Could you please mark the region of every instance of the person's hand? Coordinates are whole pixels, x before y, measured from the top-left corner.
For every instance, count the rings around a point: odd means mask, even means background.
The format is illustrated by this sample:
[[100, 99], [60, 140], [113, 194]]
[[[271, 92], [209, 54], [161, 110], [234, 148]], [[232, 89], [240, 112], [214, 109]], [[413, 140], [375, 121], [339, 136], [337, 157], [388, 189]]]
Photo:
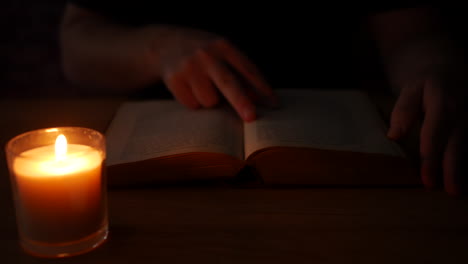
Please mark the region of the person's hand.
[[277, 99], [272, 90], [253, 63], [229, 41], [213, 34], [196, 30], [181, 28], [170, 29], [164, 38], [155, 39], [157, 46], [156, 51], [159, 69], [162, 79], [175, 98], [182, 104], [192, 109], [203, 107], [209, 108], [217, 105], [220, 101], [224, 97], [244, 121], [251, 121], [256, 119], [255, 103], [262, 103], [268, 105], [277, 105]]
[[428, 48], [420, 46], [415, 46], [399, 57], [394, 67], [394, 85], [401, 89], [399, 97], [392, 112], [390, 128], [387, 135], [393, 139], [398, 139], [405, 135], [417, 119], [423, 116], [420, 138], [421, 177], [425, 186], [432, 189], [442, 183], [447, 192], [454, 195], [461, 194], [466, 188], [467, 176], [467, 161], [468, 145], [466, 99], [468, 84], [465, 77], [468, 72], [462, 63], [458, 63], [456, 57], [447, 56]]

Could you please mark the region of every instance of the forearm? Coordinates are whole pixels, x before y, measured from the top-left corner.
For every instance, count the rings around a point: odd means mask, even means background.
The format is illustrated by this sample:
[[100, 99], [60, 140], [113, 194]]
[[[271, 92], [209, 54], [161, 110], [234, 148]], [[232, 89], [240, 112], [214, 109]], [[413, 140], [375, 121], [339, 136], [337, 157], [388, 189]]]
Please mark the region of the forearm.
[[423, 75], [438, 68], [443, 68], [444, 64], [454, 61], [453, 55], [458, 53], [454, 52], [455, 47], [451, 37], [443, 27], [442, 20], [438, 11], [430, 7], [421, 7], [419, 8], [406, 9], [380, 14], [372, 17], [370, 21], [371, 29], [381, 54], [382, 61], [393, 88], [401, 88], [401, 83], [406, 81], [407, 75]]
[[97, 92], [114, 93], [125, 93], [158, 81], [157, 59], [149, 39], [148, 28], [130, 28], [111, 23], [104, 18], [83, 9], [70, 5], [66, 9], [61, 29], [61, 39], [63, 66], [66, 77], [73, 82]]

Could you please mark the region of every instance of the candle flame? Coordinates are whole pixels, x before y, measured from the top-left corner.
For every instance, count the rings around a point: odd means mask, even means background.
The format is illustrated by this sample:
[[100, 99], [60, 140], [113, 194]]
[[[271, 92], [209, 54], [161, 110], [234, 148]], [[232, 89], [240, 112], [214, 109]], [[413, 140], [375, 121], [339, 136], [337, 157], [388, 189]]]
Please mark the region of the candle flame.
[[66, 137], [62, 134], [60, 134], [57, 138], [55, 144], [55, 148], [56, 160], [62, 160], [66, 157], [67, 151], [67, 141]]

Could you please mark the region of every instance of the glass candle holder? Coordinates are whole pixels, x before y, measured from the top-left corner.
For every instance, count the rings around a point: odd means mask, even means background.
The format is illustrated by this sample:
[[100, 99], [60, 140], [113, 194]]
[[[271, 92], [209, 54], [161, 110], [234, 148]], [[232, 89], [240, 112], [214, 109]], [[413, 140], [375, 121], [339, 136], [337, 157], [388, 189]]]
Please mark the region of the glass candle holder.
[[104, 135], [92, 129], [77, 127], [58, 127], [31, 131], [17, 136], [8, 142], [5, 149], [13, 192], [20, 246], [29, 254], [40, 257], [57, 258], [78, 255], [89, 251], [97, 247], [108, 238], [107, 193], [105, 168], [106, 150]]

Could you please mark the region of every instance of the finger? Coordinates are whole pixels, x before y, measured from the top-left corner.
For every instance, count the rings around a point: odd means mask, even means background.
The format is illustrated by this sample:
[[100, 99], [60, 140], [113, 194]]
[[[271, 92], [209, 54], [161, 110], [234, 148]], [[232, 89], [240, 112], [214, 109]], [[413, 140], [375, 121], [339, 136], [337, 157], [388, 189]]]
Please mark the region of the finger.
[[197, 64], [192, 63], [187, 66], [186, 71], [189, 80], [191, 91], [192, 89], [193, 94], [199, 103], [201, 103], [204, 107], [209, 108], [216, 106], [219, 102], [219, 96], [217, 91], [209, 77], [205, 72], [201, 71]]
[[202, 77], [198, 77], [191, 80], [191, 88], [193, 93], [196, 98], [204, 107], [209, 108], [215, 107], [219, 102], [219, 97], [217, 92], [213, 84], [209, 79], [208, 77], [200, 78]]
[[273, 106], [278, 106], [279, 101], [276, 95], [270, 86], [264, 78], [256, 66], [241, 52], [226, 40], [223, 39], [218, 41], [214, 44], [215, 49], [219, 57], [220, 56], [225, 60], [247, 80], [251, 84], [255, 91], [268, 105]]
[[433, 188], [437, 186], [442, 174], [442, 156], [447, 140], [450, 123], [448, 122], [447, 113], [443, 110], [446, 108], [441, 90], [435, 87], [433, 82], [426, 82], [424, 90], [424, 99], [426, 111], [421, 131], [420, 146], [421, 160], [422, 158], [421, 168], [422, 180], [426, 187]]
[[244, 92], [244, 87], [242, 87], [239, 81], [234, 74], [230, 71], [228, 67], [210, 54], [204, 51], [200, 51], [198, 54], [202, 63], [205, 67], [207, 72], [211, 79], [220, 91], [244, 121], [250, 122], [256, 119], [255, 109], [254, 105]]
[[422, 84], [417, 84], [415, 85], [408, 86], [401, 90], [401, 93], [396, 102], [391, 115], [390, 126], [387, 136], [392, 139], [396, 140], [407, 134], [410, 128], [414, 123], [417, 119], [421, 113], [422, 105]]
[[172, 76], [166, 79], [165, 78], [165, 82], [168, 87], [168, 88], [176, 99], [178, 101], [182, 104], [191, 109], [197, 109], [201, 106], [193, 94], [188, 83], [185, 82], [184, 78], [179, 75], [172, 75]]
[[453, 132], [449, 139], [444, 155], [443, 165], [444, 183], [445, 190], [452, 195], [458, 195], [462, 194], [467, 191], [467, 176], [468, 169], [466, 164], [468, 151], [467, 150], [468, 145], [467, 142], [466, 135], [461, 127], [457, 127]]

